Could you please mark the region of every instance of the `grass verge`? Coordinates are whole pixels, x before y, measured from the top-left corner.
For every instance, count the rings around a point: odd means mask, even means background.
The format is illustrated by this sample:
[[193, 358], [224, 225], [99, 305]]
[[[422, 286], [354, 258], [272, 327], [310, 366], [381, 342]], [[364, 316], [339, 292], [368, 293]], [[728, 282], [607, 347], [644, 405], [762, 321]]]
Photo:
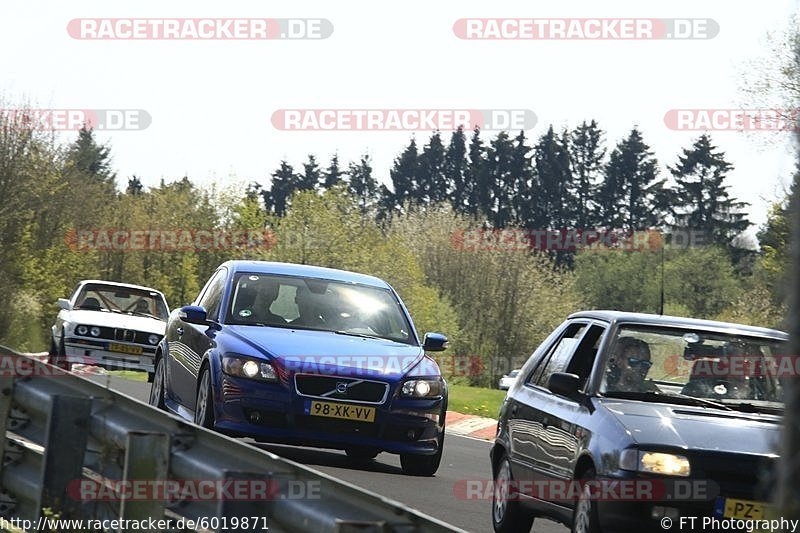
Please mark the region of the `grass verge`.
[[493, 418], [497, 418], [500, 407], [506, 395], [506, 391], [461, 385], [449, 385], [449, 391], [448, 410], [466, 414], [476, 415]]
[[140, 371], [122, 370], [113, 370], [108, 372], [108, 374], [115, 376], [137, 381], [147, 382], [147, 372]]

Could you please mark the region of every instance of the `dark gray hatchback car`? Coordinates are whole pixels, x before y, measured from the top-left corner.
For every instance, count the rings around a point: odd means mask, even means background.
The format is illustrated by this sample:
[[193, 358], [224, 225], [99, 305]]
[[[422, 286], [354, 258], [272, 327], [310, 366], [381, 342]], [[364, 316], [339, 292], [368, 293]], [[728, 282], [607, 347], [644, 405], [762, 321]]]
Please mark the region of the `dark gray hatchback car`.
[[768, 498], [778, 457], [780, 425], [783, 411], [783, 380], [797, 375], [797, 358], [786, 355], [788, 335], [780, 331], [728, 323], [665, 316], [604, 311], [574, 313], [543, 342], [525, 364], [501, 407], [497, 437], [490, 453], [494, 480], [492, 518], [496, 532], [529, 531], [536, 516], [556, 519], [578, 532], [653, 531], [724, 528], [734, 520], [758, 520], [769, 516]]

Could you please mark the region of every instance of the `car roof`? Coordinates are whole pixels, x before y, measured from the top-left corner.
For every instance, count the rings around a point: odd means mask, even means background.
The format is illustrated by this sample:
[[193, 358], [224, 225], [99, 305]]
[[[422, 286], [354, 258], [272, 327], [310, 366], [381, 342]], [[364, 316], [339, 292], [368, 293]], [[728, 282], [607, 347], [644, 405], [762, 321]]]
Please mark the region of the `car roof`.
[[82, 286], [88, 284], [101, 284], [119, 287], [129, 288], [142, 290], [155, 292], [163, 296], [163, 292], [150, 287], [133, 284], [117, 282], [102, 280], [90, 279], [88, 280], [83, 280], [79, 283], [81, 287]]
[[238, 260], [224, 262], [222, 266], [228, 267], [233, 273], [240, 272], [249, 272], [266, 274], [289, 275], [367, 285], [387, 289], [391, 288], [388, 283], [374, 276], [336, 269], [316, 266], [281, 262]]
[[595, 319], [608, 322], [612, 325], [621, 324], [659, 325], [703, 329], [736, 334], [783, 339], [788, 339], [788, 333], [779, 330], [733, 323], [719, 321], [662, 315], [605, 310], [579, 311], [568, 316], [569, 319], [578, 318], [584, 318]]

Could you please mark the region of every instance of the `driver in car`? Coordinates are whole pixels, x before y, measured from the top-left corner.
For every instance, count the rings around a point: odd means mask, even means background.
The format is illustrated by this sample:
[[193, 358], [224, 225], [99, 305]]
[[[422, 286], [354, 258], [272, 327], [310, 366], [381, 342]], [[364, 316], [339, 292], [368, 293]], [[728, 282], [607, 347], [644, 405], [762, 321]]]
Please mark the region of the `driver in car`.
[[653, 383], [644, 380], [652, 364], [650, 350], [648, 344], [642, 340], [631, 337], [622, 337], [617, 340], [614, 352], [609, 360], [606, 377], [607, 381], [606, 390], [611, 391], [642, 392], [659, 392], [659, 388]]

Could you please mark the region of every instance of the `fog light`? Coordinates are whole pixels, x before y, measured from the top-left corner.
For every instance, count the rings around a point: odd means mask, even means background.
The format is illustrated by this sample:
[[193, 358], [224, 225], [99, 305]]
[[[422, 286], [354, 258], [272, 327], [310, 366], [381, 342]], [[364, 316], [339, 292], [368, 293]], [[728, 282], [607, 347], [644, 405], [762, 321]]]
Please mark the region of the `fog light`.
[[416, 434], [415, 430], [411, 429], [413, 430], [408, 430], [407, 434], [407, 438], [410, 440], [415, 440]]
[[261, 422], [261, 416], [259, 412], [257, 411], [252, 411], [249, 416], [249, 421], [253, 424], [257, 424]]

